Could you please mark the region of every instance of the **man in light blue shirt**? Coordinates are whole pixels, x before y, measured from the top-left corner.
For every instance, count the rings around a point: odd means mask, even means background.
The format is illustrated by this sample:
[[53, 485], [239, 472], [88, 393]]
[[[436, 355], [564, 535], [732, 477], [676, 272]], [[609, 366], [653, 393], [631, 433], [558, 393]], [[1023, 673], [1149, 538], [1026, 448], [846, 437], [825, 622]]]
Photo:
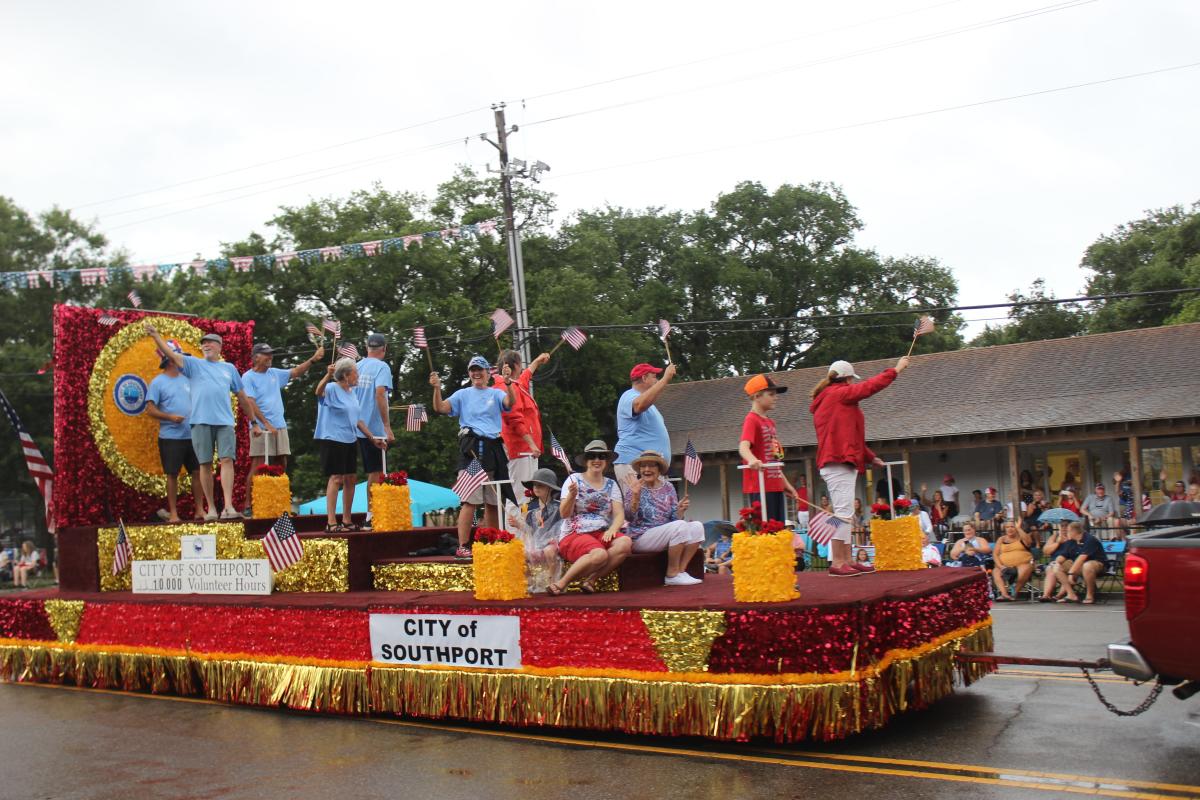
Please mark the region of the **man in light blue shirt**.
[[660, 394], [677, 372], [673, 363], [662, 369], [646, 363], [634, 365], [630, 373], [631, 387], [619, 399], [617, 409], [617, 431], [618, 439], [615, 447], [616, 457], [613, 470], [619, 482], [626, 484], [637, 479], [631, 464], [643, 451], [650, 450], [669, 456], [671, 452], [669, 434], [662, 416], [654, 404]]
[[324, 354], [324, 347], [319, 345], [312, 357], [289, 370], [272, 367], [274, 349], [269, 344], [261, 342], [254, 345], [251, 353], [252, 369], [242, 374], [242, 382], [247, 395], [253, 400], [261, 413], [274, 429], [274, 433], [269, 432], [255, 420], [251, 420], [250, 456], [251, 465], [245, 479], [245, 516], [251, 516], [253, 477], [258, 468], [268, 459], [274, 459], [274, 464], [286, 469], [290, 446], [281, 390], [293, 379], [305, 374], [313, 364], [321, 360]]
[[234, 505], [234, 460], [236, 453], [235, 422], [229, 397], [230, 393], [236, 394], [240, 409], [250, 419], [257, 419], [270, 431], [272, 427], [245, 392], [237, 368], [221, 359], [223, 340], [219, 334], [209, 333], [202, 335], [200, 346], [205, 358], [201, 359], [172, 350], [153, 325], [148, 322], [143, 326], [161, 351], [169, 357], [189, 380], [191, 393], [191, 412], [189, 416], [192, 443], [199, 466], [200, 481], [207, 506], [204, 520], [212, 521], [218, 518], [213, 493], [212, 463], [215, 449], [220, 465], [224, 505], [219, 517], [223, 519], [241, 519]]
[[[391, 426], [388, 404], [393, 382], [390, 366], [383, 359], [386, 354], [387, 339], [381, 333], [374, 333], [367, 337], [367, 357], [357, 362], [358, 384], [355, 390], [360, 399], [360, 414], [371, 434], [371, 439], [382, 440], [389, 446], [395, 439]], [[382, 468], [383, 450], [373, 442], [360, 430], [357, 438], [364, 469], [367, 474], [368, 492], [370, 484], [382, 482]]]
[[[199, 466], [191, 441], [191, 430], [187, 420], [191, 407], [190, 381], [181, 374], [173, 360], [160, 351], [162, 373], [151, 381], [147, 395], [146, 412], [149, 417], [159, 420], [158, 447], [166, 482], [168, 507], [165, 520], [174, 523], [180, 522], [177, 505], [178, 491], [178, 475], [181, 468], [185, 468], [190, 476], [195, 504], [194, 519], [203, 519], [204, 498], [198, 475]], [[173, 339], [167, 343], [174, 352], [183, 352], [178, 344]]]

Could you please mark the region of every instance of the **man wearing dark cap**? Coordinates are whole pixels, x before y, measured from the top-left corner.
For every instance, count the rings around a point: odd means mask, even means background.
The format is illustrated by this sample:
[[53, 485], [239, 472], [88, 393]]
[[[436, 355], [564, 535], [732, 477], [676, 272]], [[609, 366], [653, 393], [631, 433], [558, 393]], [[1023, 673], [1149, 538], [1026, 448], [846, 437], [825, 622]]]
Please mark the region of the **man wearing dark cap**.
[[[387, 339], [382, 333], [371, 333], [367, 339], [367, 357], [358, 362], [358, 391], [360, 403], [360, 416], [366, 423], [372, 439], [385, 441], [385, 448], [396, 440], [391, 427], [388, 407], [390, 394], [394, 386], [390, 367], [383, 359], [386, 353]], [[383, 451], [360, 430], [358, 434], [358, 446], [369, 484], [381, 482]]]
[[200, 346], [205, 358], [186, 355], [171, 348], [152, 324], [147, 322], [143, 328], [153, 339], [161, 352], [171, 359], [190, 382], [191, 410], [190, 417], [192, 446], [200, 466], [199, 473], [207, 508], [204, 518], [210, 522], [218, 518], [214, 500], [212, 463], [215, 449], [220, 464], [224, 506], [219, 516], [224, 519], [240, 519], [241, 515], [234, 507], [234, 459], [236, 454], [235, 423], [229, 397], [229, 393], [235, 393], [241, 410], [250, 419], [258, 419], [265, 425], [266, 421], [243, 389], [241, 379], [235, 367], [221, 359], [222, 337], [214, 332], [202, 335]]
[[[178, 488], [178, 475], [181, 468], [185, 468], [192, 479], [192, 488], [195, 501], [195, 519], [203, 519], [204, 497], [197, 473], [199, 466], [191, 441], [191, 430], [187, 419], [191, 409], [190, 383], [180, 372], [174, 360], [161, 351], [160, 374], [151, 381], [147, 395], [146, 414], [159, 421], [158, 445], [161, 463], [166, 480], [168, 510], [166, 518], [168, 522], [181, 522], [177, 508]], [[170, 339], [167, 343], [173, 352], [183, 352], [177, 342]]]
[[671, 453], [669, 434], [662, 416], [654, 405], [657, 398], [676, 373], [675, 364], [669, 364], [664, 370], [647, 363], [641, 363], [634, 366], [630, 372], [631, 388], [620, 397], [617, 408], [617, 442], [615, 447], [616, 457], [614, 469], [618, 481], [626, 485], [632, 480], [637, 480], [631, 464], [643, 451], [650, 450], [665, 454]]
[[253, 474], [267, 459], [275, 459], [273, 463], [286, 469], [290, 446], [281, 390], [293, 379], [305, 374], [313, 364], [321, 360], [325, 350], [320, 344], [312, 357], [289, 370], [272, 367], [274, 349], [269, 344], [261, 342], [253, 345], [251, 357], [252, 368], [242, 374], [242, 382], [247, 395], [253, 400], [272, 431], [252, 418], [250, 425], [250, 447], [251, 465], [245, 479], [245, 516], [249, 516], [252, 503]]

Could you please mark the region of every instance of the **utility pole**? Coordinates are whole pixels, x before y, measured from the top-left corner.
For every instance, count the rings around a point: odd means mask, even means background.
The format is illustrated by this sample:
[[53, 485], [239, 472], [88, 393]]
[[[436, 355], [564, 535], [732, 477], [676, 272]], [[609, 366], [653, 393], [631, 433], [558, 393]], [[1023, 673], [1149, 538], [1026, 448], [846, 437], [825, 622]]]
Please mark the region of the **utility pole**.
[[518, 126], [507, 127], [505, 116], [505, 103], [493, 105], [497, 136], [497, 141], [493, 142], [484, 135], [479, 136], [498, 149], [500, 162], [499, 170], [505, 227], [505, 236], [515, 314], [514, 318], [516, 327], [523, 338], [518, 349], [525, 364], [529, 363], [531, 356], [528, 335], [530, 329], [526, 299], [524, 272], [520, 236], [515, 224], [515, 215], [512, 191], [512, 177], [528, 178], [537, 181], [540, 173], [549, 170], [549, 166], [539, 161], [530, 167], [523, 161], [514, 159], [510, 161], [507, 143], [508, 134], [518, 132]]

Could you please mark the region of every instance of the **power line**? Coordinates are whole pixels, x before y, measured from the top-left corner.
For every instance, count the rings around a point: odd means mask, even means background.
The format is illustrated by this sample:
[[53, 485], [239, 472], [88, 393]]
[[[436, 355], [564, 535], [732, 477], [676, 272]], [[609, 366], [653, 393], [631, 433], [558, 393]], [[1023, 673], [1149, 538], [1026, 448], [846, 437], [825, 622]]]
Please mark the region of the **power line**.
[[740, 149], [798, 138], [838, 132], [945, 113], [1101, 85], [1199, 67], [1200, 61], [1068, 85], [914, 112], [831, 127], [799, 132], [773, 137], [685, 152], [678, 152], [653, 158], [608, 165], [549, 176], [545, 180], [555, 180], [614, 169], [637, 166], [731, 150]]

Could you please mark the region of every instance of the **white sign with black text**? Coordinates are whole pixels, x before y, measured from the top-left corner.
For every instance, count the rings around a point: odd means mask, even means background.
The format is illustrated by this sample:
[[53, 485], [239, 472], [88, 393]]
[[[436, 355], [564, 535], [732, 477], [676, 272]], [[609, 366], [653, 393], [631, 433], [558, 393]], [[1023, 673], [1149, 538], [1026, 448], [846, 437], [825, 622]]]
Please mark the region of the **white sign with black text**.
[[462, 667], [516, 669], [521, 667], [520, 619], [513, 615], [370, 614], [369, 625], [373, 660], [385, 663], [416, 665], [436, 664]]
[[268, 559], [225, 559], [204, 561], [134, 560], [131, 566], [133, 593], [269, 595], [273, 588], [273, 576]]

